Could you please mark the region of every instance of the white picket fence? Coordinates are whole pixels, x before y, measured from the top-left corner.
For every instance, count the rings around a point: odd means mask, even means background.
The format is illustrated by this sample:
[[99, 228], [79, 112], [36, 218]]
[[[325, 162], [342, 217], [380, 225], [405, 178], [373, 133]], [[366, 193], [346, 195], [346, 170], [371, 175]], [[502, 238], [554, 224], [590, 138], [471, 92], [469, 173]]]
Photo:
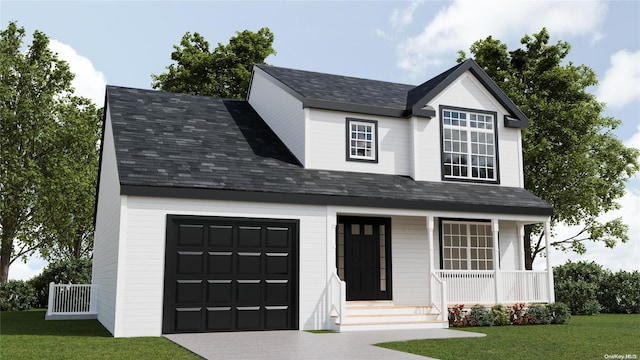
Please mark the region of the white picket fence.
[[90, 284], [54, 284], [52, 281], [49, 285], [49, 296], [48, 307], [46, 315], [46, 319], [54, 320], [57, 319], [85, 319], [96, 318], [97, 314], [97, 296], [98, 286]]

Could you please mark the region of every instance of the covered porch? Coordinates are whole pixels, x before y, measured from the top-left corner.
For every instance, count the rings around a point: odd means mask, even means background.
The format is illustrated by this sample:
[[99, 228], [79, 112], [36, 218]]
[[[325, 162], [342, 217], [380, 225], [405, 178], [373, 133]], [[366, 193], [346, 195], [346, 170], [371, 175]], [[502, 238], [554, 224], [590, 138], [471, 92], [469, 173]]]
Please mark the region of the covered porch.
[[[451, 212], [430, 213], [406, 210], [385, 210], [384, 215], [379, 212], [337, 208], [328, 214], [327, 269], [333, 270], [328, 273], [329, 314], [335, 321], [337, 330], [343, 331], [357, 328], [349, 324], [371, 323], [361, 329], [375, 329], [437, 327], [447, 327], [447, 308], [460, 303], [466, 306], [523, 303], [554, 303], [553, 280], [548, 251], [546, 255], [547, 269], [542, 271], [524, 270], [524, 224], [544, 223], [545, 243], [549, 244], [549, 216], [539, 215], [490, 214]], [[407, 311], [421, 317], [394, 317], [394, 312], [406, 315]], [[372, 244], [368, 245], [366, 231]], [[372, 326], [377, 319], [380, 326]], [[370, 311], [362, 310], [368, 305]]]

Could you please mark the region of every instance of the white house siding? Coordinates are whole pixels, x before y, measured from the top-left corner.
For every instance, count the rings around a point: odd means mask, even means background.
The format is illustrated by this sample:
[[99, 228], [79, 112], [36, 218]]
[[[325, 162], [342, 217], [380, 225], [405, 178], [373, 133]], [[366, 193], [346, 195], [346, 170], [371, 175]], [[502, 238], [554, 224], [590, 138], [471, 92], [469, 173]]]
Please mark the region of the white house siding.
[[500, 182], [503, 186], [523, 187], [522, 178], [522, 159], [520, 143], [519, 129], [508, 128], [504, 126], [504, 116], [507, 112], [471, 73], [467, 72], [454, 81], [428, 104], [436, 110], [436, 117], [428, 121], [426, 131], [418, 132], [419, 152], [415, 155], [416, 161], [416, 180], [441, 181], [440, 121], [441, 122], [439, 110], [441, 105], [461, 108], [493, 111], [497, 113], [497, 121], [499, 160]]
[[502, 270], [519, 270], [519, 240], [517, 230], [517, 224], [513, 221], [499, 221], [499, 238], [500, 260]]
[[251, 105], [288, 148], [301, 164], [305, 165], [305, 113], [301, 102], [277, 85], [273, 79], [263, 71], [254, 67], [254, 72], [248, 99], [249, 104]]
[[[333, 111], [317, 109], [309, 109], [307, 121], [307, 146], [309, 150], [307, 154], [305, 168], [346, 171], [402, 175], [410, 175], [410, 153], [411, 149], [410, 128], [410, 119], [394, 118]], [[366, 120], [373, 120], [378, 122], [378, 162], [346, 161], [347, 136], [346, 131], [346, 118], [352, 118]]]
[[121, 207], [120, 190], [110, 115], [109, 109], [107, 107], [104, 135], [100, 176], [99, 193], [96, 216], [92, 274], [92, 284], [99, 285], [97, 305], [98, 309], [98, 319], [112, 334], [115, 328], [117, 271], [118, 263], [118, 246], [119, 240]]
[[321, 206], [312, 206], [205, 200], [196, 200], [136, 197], [128, 197], [127, 202], [126, 230], [121, 241], [125, 249], [120, 259], [122, 265], [121, 270], [124, 275], [119, 284], [121, 306], [115, 336], [157, 336], [161, 335], [166, 231], [166, 214], [185, 215], [300, 219], [299, 260], [301, 270], [299, 276], [299, 329], [317, 329], [328, 328], [327, 306], [325, 302], [326, 276], [326, 208]]
[[428, 281], [429, 277], [429, 254], [427, 238], [426, 217], [402, 217], [394, 216], [391, 221], [392, 235], [392, 278], [393, 300], [395, 305], [410, 305], [427, 304], [429, 297]]

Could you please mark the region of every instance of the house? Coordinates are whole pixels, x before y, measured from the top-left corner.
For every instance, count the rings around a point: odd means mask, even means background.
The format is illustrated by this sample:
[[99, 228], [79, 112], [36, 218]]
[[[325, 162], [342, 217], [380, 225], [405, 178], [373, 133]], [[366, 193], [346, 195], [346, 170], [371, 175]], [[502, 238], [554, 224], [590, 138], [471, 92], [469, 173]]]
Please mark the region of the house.
[[521, 131], [529, 121], [473, 60], [468, 60], [417, 86], [259, 65], [254, 66], [247, 102], [111, 86], [107, 87], [96, 214], [93, 273], [93, 284], [98, 286], [97, 318], [115, 337], [158, 336], [164, 333], [289, 329], [333, 329], [342, 330], [446, 327], [447, 305], [554, 301], [552, 273], [547, 259], [547, 271], [524, 271], [523, 225], [542, 223], [548, 232], [552, 207], [524, 189]]

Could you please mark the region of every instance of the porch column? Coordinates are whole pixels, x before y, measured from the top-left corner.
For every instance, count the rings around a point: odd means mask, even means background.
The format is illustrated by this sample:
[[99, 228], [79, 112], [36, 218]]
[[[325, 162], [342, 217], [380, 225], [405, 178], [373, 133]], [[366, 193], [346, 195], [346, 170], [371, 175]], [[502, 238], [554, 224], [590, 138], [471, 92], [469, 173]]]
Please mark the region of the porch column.
[[525, 234], [524, 229], [524, 224], [518, 223], [517, 224], [517, 236], [519, 240], [518, 246], [519, 254], [519, 269], [521, 270], [525, 270], [526, 266], [525, 265], [525, 258], [524, 237]]
[[551, 245], [550, 236], [550, 221], [548, 220], [544, 222], [545, 244], [545, 250], [547, 270], [547, 287], [549, 299], [549, 303], [555, 303], [554, 286], [554, 282], [552, 268], [550, 260], [550, 243]]
[[337, 215], [335, 211], [331, 211], [330, 208], [327, 208], [326, 217], [326, 265], [327, 279], [330, 279], [333, 273], [337, 273], [336, 245], [336, 237]]
[[427, 221], [427, 236], [429, 255], [429, 263], [430, 273], [432, 273], [435, 269], [436, 268], [434, 264], [434, 248], [433, 244], [434, 238], [434, 220], [433, 216], [427, 216], [426, 223]]
[[499, 247], [498, 241], [499, 241], [499, 219], [492, 219], [491, 222], [493, 238], [494, 256], [494, 270], [495, 292], [495, 300], [496, 304], [501, 303], [502, 297], [502, 286], [501, 279]]

